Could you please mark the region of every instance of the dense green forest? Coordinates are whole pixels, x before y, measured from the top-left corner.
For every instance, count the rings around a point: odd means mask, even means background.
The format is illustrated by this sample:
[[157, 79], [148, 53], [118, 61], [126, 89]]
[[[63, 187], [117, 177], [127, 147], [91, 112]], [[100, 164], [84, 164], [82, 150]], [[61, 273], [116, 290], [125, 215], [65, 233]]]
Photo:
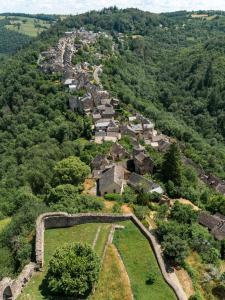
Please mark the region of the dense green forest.
[[[225, 62], [224, 44], [225, 18], [223, 14], [211, 13], [212, 19], [192, 19], [191, 14], [186, 12], [157, 15], [133, 9], [121, 10], [114, 8], [69, 17], [64, 20], [60, 20], [25, 47], [7, 60], [3, 61], [0, 68], [0, 218], [12, 217], [12, 221], [0, 235], [1, 250], [0, 255], [0, 276], [16, 274], [32, 256], [35, 218], [42, 212], [50, 210], [64, 210], [73, 213], [83, 211], [98, 210], [102, 209], [102, 203], [94, 197], [86, 197], [79, 193], [82, 189], [81, 183], [90, 170], [90, 162], [98, 153], [107, 153], [111, 144], [96, 145], [89, 142], [91, 135], [91, 119], [70, 111], [68, 106], [69, 95], [61, 83], [61, 74], [45, 74], [39, 69], [37, 62], [39, 54], [55, 44], [65, 31], [84, 26], [89, 30], [110, 32], [116, 45], [114, 54], [110, 54], [104, 62], [104, 71], [102, 77], [103, 84], [111, 93], [121, 99], [121, 109], [135, 108], [155, 121], [157, 127], [167, 134], [177, 139], [184, 154], [203, 167], [206, 171], [225, 178], [225, 92], [224, 88], [225, 76]], [[166, 187], [171, 196], [184, 195], [213, 212], [225, 212], [225, 199], [221, 196], [208, 197], [209, 190], [199, 184], [196, 174], [184, 168], [178, 192], [171, 184]], [[61, 170], [71, 170], [71, 177], [65, 181], [61, 175]], [[148, 149], [157, 159], [159, 155]], [[109, 50], [106, 42], [105, 51]]]

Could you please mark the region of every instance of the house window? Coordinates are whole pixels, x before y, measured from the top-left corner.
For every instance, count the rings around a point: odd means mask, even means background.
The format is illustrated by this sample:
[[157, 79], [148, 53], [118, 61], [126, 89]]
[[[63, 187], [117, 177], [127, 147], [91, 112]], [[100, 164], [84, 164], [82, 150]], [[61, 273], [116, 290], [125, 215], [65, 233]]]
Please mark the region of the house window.
[[113, 193], [116, 193], [116, 190], [114, 188]]

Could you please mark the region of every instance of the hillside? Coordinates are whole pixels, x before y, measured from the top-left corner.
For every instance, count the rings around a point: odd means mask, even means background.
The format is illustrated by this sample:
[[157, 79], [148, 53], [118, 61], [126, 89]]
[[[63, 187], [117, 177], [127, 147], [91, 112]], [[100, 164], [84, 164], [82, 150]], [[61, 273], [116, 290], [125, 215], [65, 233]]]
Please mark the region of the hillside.
[[1, 56], [17, 52], [15, 51], [19, 49], [25, 45], [31, 42], [33, 38], [37, 37], [40, 33], [48, 29], [52, 24], [58, 20], [58, 16], [41, 15], [37, 15], [17, 14], [3, 13], [5, 14], [0, 14], [0, 54]]
[[[184, 266], [193, 278], [194, 288], [208, 300], [215, 300], [213, 292], [219, 282], [216, 276], [210, 278], [207, 291], [207, 280], [201, 288], [203, 273], [210, 273], [209, 266], [218, 267], [218, 276], [222, 274], [225, 251], [224, 241], [218, 241], [197, 223], [197, 214], [188, 206], [174, 205], [174, 210], [158, 203], [183, 198], [190, 200], [201, 209], [225, 215], [225, 200], [223, 188], [219, 193], [199, 176], [199, 169], [207, 176], [211, 175], [220, 187], [224, 188], [225, 168], [224, 78], [225, 70], [224, 36], [225, 16], [216, 12], [154, 14], [133, 9], [120, 10], [111, 8], [66, 18], [53, 24], [34, 39], [15, 31], [25, 31], [25, 27], [9, 24], [11, 17], [21, 19], [29, 16], [9, 16], [0, 20], [6, 35], [10, 32], [4, 26], [10, 26], [13, 47], [9, 44], [2, 52], [12, 52], [22, 47], [22, 40], [16, 44], [12, 37], [26, 36], [28, 45], [3, 62], [0, 67], [0, 215], [4, 225], [0, 235], [0, 277], [15, 276], [32, 257], [34, 240], [35, 220], [39, 214], [48, 211], [65, 211], [71, 213], [105, 210], [104, 198], [96, 197], [99, 191], [86, 195], [83, 185], [85, 179], [90, 177], [93, 159], [100, 155], [110, 163], [124, 164], [125, 160], [113, 158], [112, 145], [117, 141], [123, 146], [126, 159], [133, 157], [133, 148], [143, 149], [144, 156], [154, 164], [144, 175], [144, 179], [166, 194], [165, 198], [145, 191], [143, 187], [139, 191], [128, 187], [123, 191], [108, 193], [108, 199], [117, 201], [113, 207], [112, 212], [120, 212], [122, 203], [126, 202], [147, 227], [150, 214], [154, 214], [152, 220], [164, 249], [168, 249], [167, 256], [170, 262]], [[106, 134], [103, 129], [97, 133], [93, 111], [88, 106], [81, 110], [78, 102], [92, 100], [92, 96], [105, 101], [109, 108], [102, 112], [98, 102], [93, 107], [103, 114], [115, 117], [115, 124], [106, 126], [118, 129], [116, 140], [97, 137]], [[138, 127], [140, 120], [152, 130], [151, 140], [149, 144], [140, 132], [132, 139], [121, 131], [122, 125]], [[152, 140], [161, 137], [171, 145], [170, 152], [159, 151], [158, 142]], [[189, 267], [194, 256], [201, 266], [200, 274], [195, 275]], [[46, 18], [34, 16], [41, 20], [32, 23], [45, 26]], [[107, 97], [98, 98], [99, 94]], [[181, 253], [176, 252], [177, 246]]]

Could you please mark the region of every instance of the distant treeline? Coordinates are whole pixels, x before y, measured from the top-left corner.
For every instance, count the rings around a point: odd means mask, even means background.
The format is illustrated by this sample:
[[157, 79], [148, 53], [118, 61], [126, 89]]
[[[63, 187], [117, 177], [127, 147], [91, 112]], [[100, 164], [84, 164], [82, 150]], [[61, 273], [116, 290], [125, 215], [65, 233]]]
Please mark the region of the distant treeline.
[[4, 16], [8, 17], [6, 16], [20, 17], [33, 18], [42, 20], [47, 21], [55, 21], [59, 19], [59, 16], [57, 15], [52, 15], [38, 14], [34, 14], [18, 13], [4, 13], [0, 14], [0, 16]]

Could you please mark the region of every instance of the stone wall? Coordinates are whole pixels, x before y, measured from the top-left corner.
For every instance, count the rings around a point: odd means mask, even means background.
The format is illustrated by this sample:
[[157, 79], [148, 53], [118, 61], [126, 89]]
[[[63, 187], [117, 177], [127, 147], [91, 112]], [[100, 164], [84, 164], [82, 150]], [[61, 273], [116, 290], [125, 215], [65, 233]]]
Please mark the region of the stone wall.
[[25, 284], [28, 282], [36, 268], [40, 270], [43, 266], [44, 262], [44, 233], [45, 229], [54, 228], [69, 227], [80, 224], [89, 223], [114, 223], [127, 220], [131, 220], [135, 224], [150, 243], [153, 250], [162, 274], [165, 280], [175, 293], [178, 300], [187, 300], [187, 297], [184, 292], [181, 286], [174, 279], [171, 274], [166, 271], [165, 264], [161, 252], [161, 248], [154, 236], [151, 232], [147, 230], [137, 218], [132, 214], [117, 215], [96, 213], [77, 214], [71, 215], [66, 213], [60, 212], [58, 213], [49, 213], [43, 214], [39, 216], [36, 222], [36, 263], [31, 263], [26, 266], [18, 277], [14, 280], [8, 278], [4, 278], [0, 283], [0, 300], [3, 300], [4, 291], [12, 293], [12, 298], [13, 300], [17, 298]]
[[111, 223], [123, 221], [131, 219], [131, 215], [115, 215], [109, 214], [89, 213], [72, 215], [62, 212], [57, 213], [46, 213], [39, 216], [36, 223], [36, 263], [40, 270], [44, 264], [44, 233], [45, 229], [56, 228], [70, 227], [75, 225], [87, 223]]
[[36, 268], [36, 264], [34, 263], [31, 263], [27, 264], [17, 278], [13, 280], [14, 279], [8, 278], [4, 278], [0, 283], [0, 300], [9, 299], [15, 300], [20, 294], [23, 288], [30, 279], [32, 276]]

